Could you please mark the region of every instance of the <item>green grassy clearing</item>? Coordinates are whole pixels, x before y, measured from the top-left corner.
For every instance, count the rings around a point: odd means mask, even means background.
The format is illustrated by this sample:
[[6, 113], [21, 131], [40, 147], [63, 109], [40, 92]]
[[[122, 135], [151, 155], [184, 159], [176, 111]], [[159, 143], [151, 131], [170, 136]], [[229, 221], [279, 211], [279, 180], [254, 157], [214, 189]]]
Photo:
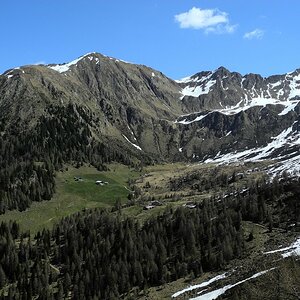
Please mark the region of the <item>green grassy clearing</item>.
[[[23, 212], [15, 211], [10, 211], [0, 216], [0, 221], [16, 220], [20, 225], [23, 230], [29, 230], [33, 234], [44, 228], [51, 228], [57, 221], [66, 216], [86, 208], [107, 207], [113, 206], [115, 202], [118, 198], [123, 203], [127, 201], [128, 189], [128, 183], [127, 182], [129, 178], [137, 178], [140, 174], [124, 165], [116, 164], [109, 165], [110, 171], [104, 172], [98, 172], [95, 168], [86, 166], [77, 169], [69, 166], [66, 172], [58, 172], [56, 178], [56, 192], [53, 198], [49, 201], [38, 202], [33, 202], [30, 208]], [[108, 181], [108, 185], [100, 186], [95, 183], [96, 180]], [[73, 177], [81, 177], [84, 181], [75, 181]]]
[[[113, 164], [109, 165], [110, 170], [106, 172], [100, 172], [92, 167], [85, 166], [78, 169], [69, 166], [67, 171], [57, 173], [56, 180], [56, 192], [53, 198], [49, 201], [44, 201], [39, 203], [33, 202], [30, 208], [23, 212], [15, 211], [10, 211], [3, 215], [0, 215], [0, 221], [16, 220], [21, 226], [22, 230], [29, 230], [32, 234], [44, 228], [50, 228], [63, 217], [87, 208], [103, 207], [104, 208], [113, 206], [118, 199], [123, 203], [127, 202], [128, 190], [128, 179], [135, 179], [141, 177], [137, 182], [137, 186], [141, 188], [143, 195], [155, 196], [159, 199], [164, 199], [166, 194], [170, 194], [168, 183], [171, 178], [184, 176], [187, 174], [196, 170], [202, 170], [204, 174], [211, 168], [217, 167], [213, 165], [186, 164], [182, 163], [175, 163], [173, 164], [164, 164], [146, 167], [144, 171], [147, 175], [140, 177], [142, 174], [123, 165], [117, 164]], [[177, 200], [165, 199], [163, 202], [164, 206], [157, 207], [149, 211], [144, 211], [142, 206], [138, 205], [122, 209], [123, 215], [135, 217], [142, 222], [151, 216], [155, 216], [159, 214], [169, 205], [174, 207], [179, 206], [188, 201], [198, 200], [210, 197], [210, 191], [189, 196], [190, 187], [186, 187], [177, 192], [171, 192], [178, 195]], [[244, 170], [253, 166], [245, 166], [237, 168], [228, 166], [223, 169], [240, 169]], [[107, 181], [108, 185], [98, 186], [95, 182], [96, 180]], [[81, 177], [83, 181], [75, 181], [73, 177]], [[144, 187], [148, 180], [151, 186], [149, 189]], [[245, 182], [241, 180], [238, 185], [244, 186]], [[258, 174], [254, 174], [250, 177], [258, 176]]]

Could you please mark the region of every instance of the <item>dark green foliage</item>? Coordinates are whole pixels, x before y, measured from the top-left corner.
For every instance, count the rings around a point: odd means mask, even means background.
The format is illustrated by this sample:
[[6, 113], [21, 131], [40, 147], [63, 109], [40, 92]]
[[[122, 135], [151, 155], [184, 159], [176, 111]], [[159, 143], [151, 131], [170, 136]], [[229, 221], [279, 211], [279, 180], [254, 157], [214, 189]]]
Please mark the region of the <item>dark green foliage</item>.
[[293, 222], [298, 219], [299, 182], [285, 179], [279, 182], [258, 184], [247, 191], [224, 199], [213, 199], [202, 201], [194, 210], [180, 207], [175, 210], [168, 208], [159, 216], [151, 218], [142, 225], [133, 219], [121, 217], [121, 213], [97, 209], [84, 211], [65, 218], [50, 231], [44, 230], [36, 235], [33, 243], [27, 234], [21, 234], [16, 223], [0, 224], [0, 287], [6, 287], [5, 296], [2, 289], [0, 299], [29, 299], [38, 295], [38, 299], [63, 299], [70, 296], [74, 299], [119, 299], [134, 287], [140, 289], [166, 283], [188, 275], [192, 277], [200, 276], [204, 272], [223, 268], [229, 260], [242, 256], [244, 248], [244, 236], [241, 223], [242, 219], [258, 222], [271, 222], [269, 229], [278, 226], [286, 226], [286, 220]]
[[[84, 109], [75, 105], [70, 104], [66, 107], [49, 106], [45, 115], [40, 118], [36, 127], [28, 129], [25, 125], [21, 128], [17, 121], [9, 127], [7, 127], [5, 133], [0, 136], [0, 213], [4, 213], [6, 210], [17, 209], [21, 211], [29, 207], [32, 201], [50, 200], [55, 190], [54, 172], [62, 167], [64, 163], [72, 163], [79, 167], [84, 163], [90, 163], [100, 170], [106, 169], [104, 164], [113, 161], [117, 161], [127, 164], [131, 163], [130, 158], [116, 147], [107, 147], [104, 142], [97, 141], [92, 137], [92, 133], [88, 124], [92, 122], [93, 118], [91, 114], [84, 111]], [[0, 124], [6, 124], [3, 119]]]
[[219, 168], [213, 168], [208, 172], [204, 174], [201, 170], [192, 172], [184, 175], [184, 177], [175, 178], [170, 181], [170, 191], [176, 191], [181, 190], [187, 186], [192, 188], [190, 189], [200, 192], [207, 191], [214, 188], [219, 187], [227, 187], [231, 184], [243, 178], [244, 177], [243, 173], [237, 174], [234, 172], [231, 174], [229, 174], [222, 172], [221, 173]]
[[269, 231], [272, 231], [273, 227], [277, 227], [286, 228], [293, 224], [299, 223], [300, 219], [300, 204], [299, 200], [300, 194], [300, 180], [296, 180], [285, 178], [279, 182], [276, 178], [273, 183], [260, 182], [248, 189], [247, 192], [230, 197], [230, 201], [238, 201], [240, 206], [243, 219], [246, 220], [268, 224]]
[[[133, 287], [143, 288], [168, 282], [187, 275], [200, 276], [202, 272], [220, 268], [223, 263], [239, 255], [240, 251], [235, 250], [243, 248], [241, 225], [237, 223], [237, 212], [229, 208], [222, 207], [212, 202], [206, 201], [194, 210], [179, 208], [175, 210], [166, 210], [163, 215], [149, 220], [141, 227], [137, 221], [129, 218], [121, 219], [119, 215], [114, 215], [107, 211], [97, 209], [76, 214], [62, 220], [52, 231], [44, 230], [36, 235], [34, 245], [28, 237], [21, 239], [20, 243], [16, 244], [16, 238], [20, 238], [20, 233], [16, 224], [0, 225], [2, 250], [0, 254], [3, 258], [0, 265], [4, 270], [0, 274], [0, 284], [17, 282], [16, 290], [10, 292], [22, 297], [39, 294], [41, 298], [50, 299], [51, 295], [46, 294], [54, 280], [58, 283], [55, 296], [59, 300], [70, 292], [74, 299], [92, 299], [101, 295], [101, 299], [117, 299]], [[60, 274], [58, 279], [50, 264], [60, 267]], [[222, 261], [215, 259], [220, 253], [224, 253]], [[220, 235], [216, 234], [220, 228], [225, 228]]]
[[[191, 274], [198, 277], [202, 272], [220, 268], [223, 263], [239, 255], [243, 247], [243, 236], [236, 211], [225, 207], [218, 209], [215, 203], [206, 201], [194, 210], [179, 208], [175, 211], [166, 210], [163, 215], [148, 221], [141, 227], [136, 221], [127, 218], [123, 220], [103, 210], [96, 210], [74, 215], [63, 220], [55, 228], [52, 233], [52, 239], [58, 247], [55, 248], [55, 264], [63, 266], [64, 291], [70, 290], [75, 297], [96, 297], [100, 292], [102, 299], [117, 298], [135, 286], [142, 288], [160, 284]], [[45, 239], [45, 232], [38, 239], [38, 245]], [[219, 253], [224, 253], [222, 261], [215, 259]], [[224, 230], [221, 235], [216, 234], [221, 226]], [[45, 247], [45, 243], [40, 247]]]

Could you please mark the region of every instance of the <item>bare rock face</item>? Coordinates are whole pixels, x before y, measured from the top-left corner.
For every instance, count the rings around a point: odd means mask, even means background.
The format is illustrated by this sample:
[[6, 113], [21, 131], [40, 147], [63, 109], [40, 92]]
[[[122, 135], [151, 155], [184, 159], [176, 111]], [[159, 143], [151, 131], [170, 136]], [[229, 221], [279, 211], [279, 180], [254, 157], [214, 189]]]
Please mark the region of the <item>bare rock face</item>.
[[[237, 152], [266, 146], [278, 135], [298, 122], [300, 94], [300, 69], [291, 73], [264, 78], [255, 74], [248, 74], [244, 76], [221, 67], [214, 71], [201, 72], [178, 81], [174, 81], [158, 71], [142, 65], [132, 64], [96, 53], [89, 53], [70, 63], [54, 65], [25, 66], [7, 71], [0, 76], [0, 106], [3, 135], [10, 128], [17, 125], [25, 132], [40, 126], [40, 117], [51, 116], [50, 107], [62, 108], [72, 104], [91, 116], [86, 122], [94, 137], [99, 140], [105, 140], [112, 148], [117, 144], [126, 151], [140, 153], [156, 160], [199, 160], [216, 157], [233, 151]], [[294, 125], [293, 129], [294, 137], [299, 130]], [[78, 118], [83, 118], [82, 113], [78, 112]], [[269, 157], [274, 153], [270, 150]]]
[[[176, 122], [181, 128], [181, 139], [180, 150], [185, 156], [197, 160], [202, 159], [221, 162], [231, 158], [238, 160], [238, 158], [249, 160], [259, 158], [278, 158], [280, 153], [286, 158], [284, 154], [291, 148], [298, 154], [298, 131], [293, 124], [298, 123], [300, 91], [300, 74], [299, 70], [287, 74], [271, 76], [266, 78], [256, 74], [248, 74], [244, 76], [238, 73], [229, 71], [222, 67], [212, 72], [202, 72], [178, 81], [182, 88], [182, 97], [183, 109], [186, 113], [178, 118]], [[229, 158], [230, 153], [234, 154]]]

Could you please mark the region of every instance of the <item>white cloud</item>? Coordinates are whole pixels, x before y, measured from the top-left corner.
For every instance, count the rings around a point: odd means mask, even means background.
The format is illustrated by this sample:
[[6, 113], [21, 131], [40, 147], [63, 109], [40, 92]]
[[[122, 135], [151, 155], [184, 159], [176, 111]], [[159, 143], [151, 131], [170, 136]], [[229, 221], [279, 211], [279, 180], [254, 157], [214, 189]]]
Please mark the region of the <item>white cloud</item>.
[[217, 9], [202, 9], [194, 7], [186, 12], [176, 15], [175, 16], [175, 21], [179, 23], [180, 28], [188, 28], [204, 30], [206, 34], [207, 33], [233, 33], [238, 25], [231, 25], [229, 21], [228, 14]]
[[264, 35], [264, 31], [260, 29], [256, 29], [250, 32], [245, 33], [243, 37], [246, 39], [250, 39], [248, 40], [255, 39], [262, 39], [262, 38]]

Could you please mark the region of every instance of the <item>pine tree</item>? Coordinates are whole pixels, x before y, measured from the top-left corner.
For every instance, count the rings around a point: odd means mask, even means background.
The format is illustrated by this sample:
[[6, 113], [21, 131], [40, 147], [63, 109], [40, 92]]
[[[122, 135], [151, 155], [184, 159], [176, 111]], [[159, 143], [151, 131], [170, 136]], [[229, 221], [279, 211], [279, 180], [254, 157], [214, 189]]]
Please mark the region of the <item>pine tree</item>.
[[6, 276], [3, 270], [2, 265], [0, 265], [0, 288], [4, 287], [4, 286], [6, 282]]

